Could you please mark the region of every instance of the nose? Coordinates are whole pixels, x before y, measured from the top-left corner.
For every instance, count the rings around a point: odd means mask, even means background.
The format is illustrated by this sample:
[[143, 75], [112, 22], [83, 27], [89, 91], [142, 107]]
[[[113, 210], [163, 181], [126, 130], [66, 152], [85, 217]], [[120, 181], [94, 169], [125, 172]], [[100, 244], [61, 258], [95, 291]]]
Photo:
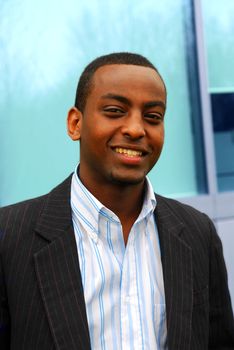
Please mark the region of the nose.
[[122, 132], [124, 135], [125, 136], [132, 139], [139, 139], [145, 136], [145, 132], [144, 123], [141, 113], [139, 113], [135, 112], [124, 119], [124, 123], [122, 128]]

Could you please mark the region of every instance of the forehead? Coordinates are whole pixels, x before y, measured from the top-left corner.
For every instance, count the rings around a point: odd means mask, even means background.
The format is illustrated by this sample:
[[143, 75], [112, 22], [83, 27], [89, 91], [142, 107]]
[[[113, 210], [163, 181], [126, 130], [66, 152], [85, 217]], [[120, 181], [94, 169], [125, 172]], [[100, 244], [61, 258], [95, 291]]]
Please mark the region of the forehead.
[[158, 73], [154, 69], [147, 67], [134, 65], [116, 64], [111, 65], [106, 65], [99, 68], [97, 70], [94, 74], [92, 82], [91, 95], [97, 95], [108, 92], [112, 92], [125, 93], [131, 91], [135, 93], [146, 93], [154, 95], [160, 95], [164, 100], [166, 95], [164, 83]]

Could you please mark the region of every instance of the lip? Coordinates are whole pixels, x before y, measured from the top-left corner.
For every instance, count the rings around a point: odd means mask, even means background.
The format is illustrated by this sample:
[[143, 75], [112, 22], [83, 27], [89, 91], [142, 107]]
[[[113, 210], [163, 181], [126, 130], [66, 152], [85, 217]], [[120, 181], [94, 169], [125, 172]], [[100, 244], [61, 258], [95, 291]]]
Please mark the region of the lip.
[[121, 163], [128, 165], [140, 165], [142, 163], [143, 157], [144, 156], [128, 156], [128, 155], [115, 152], [116, 157], [121, 161]]
[[131, 145], [123, 144], [119, 145], [119, 144], [117, 145], [111, 145], [111, 149], [115, 152], [116, 147], [117, 148], [128, 149], [133, 151], [140, 152], [142, 153], [141, 157], [145, 156], [146, 155], [149, 153], [150, 153], [149, 150], [144, 147], [142, 147]]
[[[141, 165], [144, 160], [144, 157], [150, 152], [147, 152], [145, 148], [139, 147], [135, 147], [127, 145], [123, 145], [119, 146], [111, 146], [111, 148], [113, 151], [118, 160], [123, 164], [131, 166], [132, 165], [137, 166]], [[121, 148], [139, 152], [143, 153], [140, 155], [131, 155], [131, 156], [125, 153], [122, 153], [116, 152], [116, 148], [117, 149], [120, 148]]]

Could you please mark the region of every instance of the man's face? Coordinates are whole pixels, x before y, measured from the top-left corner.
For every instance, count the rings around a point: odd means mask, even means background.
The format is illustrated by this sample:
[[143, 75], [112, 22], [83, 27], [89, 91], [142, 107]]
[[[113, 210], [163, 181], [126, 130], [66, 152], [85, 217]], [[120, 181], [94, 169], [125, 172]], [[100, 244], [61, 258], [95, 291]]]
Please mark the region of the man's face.
[[130, 185], [143, 183], [146, 175], [158, 160], [162, 149], [164, 138], [164, 117], [166, 101], [166, 94], [164, 85], [158, 74], [151, 68], [133, 65], [115, 65], [102, 66], [94, 74], [92, 87], [79, 123], [80, 133], [80, 177], [87, 187], [91, 185], [98, 186], [112, 184]]

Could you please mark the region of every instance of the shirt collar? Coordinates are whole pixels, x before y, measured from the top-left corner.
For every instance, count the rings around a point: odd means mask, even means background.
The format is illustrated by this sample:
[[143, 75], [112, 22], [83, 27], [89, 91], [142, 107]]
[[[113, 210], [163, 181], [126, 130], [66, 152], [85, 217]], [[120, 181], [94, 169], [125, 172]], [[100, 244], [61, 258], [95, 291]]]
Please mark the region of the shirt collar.
[[149, 179], [146, 177], [145, 191], [145, 195], [141, 212], [137, 220], [138, 221], [144, 219], [155, 210], [157, 204], [155, 194], [151, 183]]
[[[83, 184], [79, 178], [78, 173], [78, 165], [72, 177], [71, 188], [71, 202], [72, 214], [73, 220], [78, 221], [91, 236], [94, 240], [98, 240], [99, 230], [99, 223], [101, 217], [112, 222], [120, 223], [118, 217], [109, 209], [104, 206]], [[148, 178], [146, 178], [146, 187], [144, 200], [143, 204], [142, 209], [136, 222], [138, 222], [144, 219], [154, 211], [156, 206], [156, 200], [153, 188]]]

